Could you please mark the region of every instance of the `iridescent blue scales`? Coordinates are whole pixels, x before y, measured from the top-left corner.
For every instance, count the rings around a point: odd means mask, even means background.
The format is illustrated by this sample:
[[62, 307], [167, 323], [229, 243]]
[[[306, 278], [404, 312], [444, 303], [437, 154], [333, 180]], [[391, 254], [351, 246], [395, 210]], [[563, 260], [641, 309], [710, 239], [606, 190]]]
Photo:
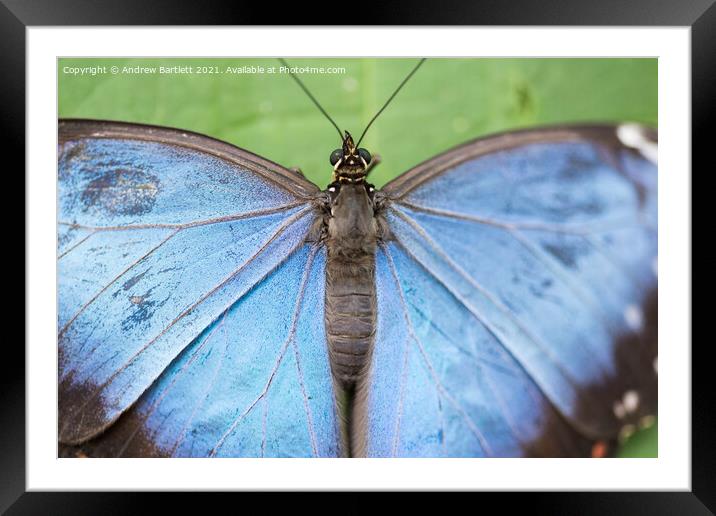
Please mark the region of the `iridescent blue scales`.
[[230, 145], [202, 136], [170, 129], [106, 122], [60, 121], [58, 259], [59, 437], [61, 454], [101, 456], [207, 456], [226, 457], [367, 455], [372, 456], [588, 456], [595, 442], [610, 442], [651, 420], [656, 411], [656, 327], [657, 185], [654, 134], [632, 126], [542, 128], [477, 140], [447, 152], [400, 176], [375, 195], [390, 232], [379, 241], [375, 261], [377, 312], [372, 358], [356, 393], [351, 426], [343, 421], [331, 372], [324, 320], [326, 249], [315, 230], [323, 215], [317, 207], [320, 189], [296, 173]]

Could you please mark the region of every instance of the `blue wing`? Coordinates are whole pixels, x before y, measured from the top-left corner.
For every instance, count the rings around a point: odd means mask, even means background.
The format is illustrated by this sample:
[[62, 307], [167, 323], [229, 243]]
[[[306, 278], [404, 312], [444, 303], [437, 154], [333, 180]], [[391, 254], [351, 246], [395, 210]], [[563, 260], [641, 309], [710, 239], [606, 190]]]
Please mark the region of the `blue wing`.
[[[323, 297], [313, 298], [324, 280], [322, 256], [309, 251], [305, 242], [315, 218], [311, 199], [319, 190], [300, 176], [243, 151], [202, 136], [157, 128], [111, 123], [67, 122], [60, 124], [58, 273], [59, 405], [60, 442], [68, 444], [83, 443], [103, 432], [106, 453], [157, 454], [299, 455], [336, 454], [337, 448], [335, 410], [321, 317], [306, 317], [322, 312]], [[121, 428], [134, 425], [135, 439], [116, 429], [117, 440], [106, 430], [126, 412]], [[265, 433], [247, 430], [263, 412]], [[310, 429], [308, 442], [297, 428], [302, 421]], [[294, 310], [286, 310], [287, 297], [295, 295]], [[254, 409], [245, 404], [249, 398], [259, 396]], [[277, 366], [266, 380], [266, 367]], [[204, 364], [215, 373], [209, 379]], [[227, 435], [215, 436], [223, 426]]]
[[104, 433], [83, 446], [83, 452], [91, 456], [144, 457], [162, 456], [239, 457], [336, 456], [340, 454], [338, 418], [334, 407], [331, 374], [326, 352], [323, 320], [325, 249], [304, 245], [289, 257], [280, 267], [223, 313], [166, 368], [160, 377], [121, 418]]
[[[529, 130], [475, 142], [433, 159], [386, 186], [387, 219], [393, 239], [384, 244], [377, 257], [378, 326], [371, 368], [362, 392], [365, 413], [364, 448], [367, 455], [465, 456], [584, 455], [595, 440], [612, 440], [656, 411], [655, 339], [648, 339], [649, 328], [655, 328], [656, 256], [656, 167], [637, 151], [622, 144], [613, 127]], [[643, 139], [646, 155], [653, 144]]]

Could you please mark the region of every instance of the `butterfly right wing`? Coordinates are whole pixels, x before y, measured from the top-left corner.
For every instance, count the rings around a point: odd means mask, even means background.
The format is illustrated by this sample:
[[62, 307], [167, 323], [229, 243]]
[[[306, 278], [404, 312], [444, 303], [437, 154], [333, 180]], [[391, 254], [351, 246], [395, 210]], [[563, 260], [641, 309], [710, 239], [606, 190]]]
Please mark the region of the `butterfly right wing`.
[[355, 429], [354, 448], [367, 457], [500, 457], [530, 455], [543, 456], [582, 456], [589, 453], [592, 443], [574, 433], [519, 362], [460, 299], [450, 287], [440, 283], [397, 242], [387, 242], [379, 248], [376, 258], [376, 274], [378, 317], [375, 346], [367, 382], [360, 387], [357, 412], [364, 415], [364, 427]]
[[361, 389], [357, 434], [367, 455], [553, 456], [589, 454], [591, 444], [614, 440], [639, 424], [650, 424], [656, 409], [656, 323], [657, 185], [654, 134], [647, 130], [618, 126], [537, 128], [476, 140], [427, 161], [388, 184], [385, 217], [392, 238], [383, 244], [377, 258], [378, 321], [372, 366]]

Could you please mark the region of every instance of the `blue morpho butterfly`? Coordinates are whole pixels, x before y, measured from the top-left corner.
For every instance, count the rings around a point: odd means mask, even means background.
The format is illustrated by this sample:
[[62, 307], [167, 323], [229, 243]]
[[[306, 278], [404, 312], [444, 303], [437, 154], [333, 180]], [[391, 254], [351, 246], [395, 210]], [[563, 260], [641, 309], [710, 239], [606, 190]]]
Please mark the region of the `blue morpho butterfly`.
[[59, 347], [59, 443], [62, 456], [204, 456], [215, 457], [300, 456], [602, 456], [620, 436], [653, 421], [656, 408], [656, 303], [657, 209], [656, 132], [634, 125], [569, 126], [522, 130], [471, 141], [416, 166], [377, 191], [364, 178], [378, 160], [339, 130], [343, 146], [330, 155], [334, 179], [324, 191], [296, 172], [226, 143], [181, 130], [115, 122], [63, 120], [59, 123], [58, 331]]

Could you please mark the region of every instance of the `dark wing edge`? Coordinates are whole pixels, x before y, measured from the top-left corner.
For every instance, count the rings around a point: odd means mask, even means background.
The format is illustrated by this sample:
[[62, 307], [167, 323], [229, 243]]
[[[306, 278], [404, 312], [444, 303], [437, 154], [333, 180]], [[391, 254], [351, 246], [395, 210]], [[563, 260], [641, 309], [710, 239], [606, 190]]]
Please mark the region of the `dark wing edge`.
[[112, 138], [131, 139], [175, 145], [199, 151], [248, 168], [285, 189], [308, 200], [321, 190], [318, 186], [296, 173], [276, 163], [226, 142], [191, 131], [154, 125], [124, 122], [86, 119], [58, 119], [58, 144], [62, 145], [67, 142], [84, 138]]

